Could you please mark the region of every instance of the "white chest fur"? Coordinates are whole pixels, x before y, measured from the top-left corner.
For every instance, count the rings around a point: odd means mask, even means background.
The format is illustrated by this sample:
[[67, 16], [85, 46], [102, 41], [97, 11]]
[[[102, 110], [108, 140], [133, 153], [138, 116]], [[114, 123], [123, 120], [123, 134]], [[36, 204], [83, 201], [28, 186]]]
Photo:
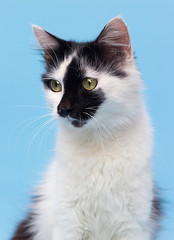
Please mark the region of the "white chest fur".
[[[37, 203], [34, 207], [38, 217], [36, 221], [39, 231], [37, 239], [48, 240], [46, 239], [61, 240], [83, 240], [94, 240], [98, 239], [102, 240], [123, 239], [151, 239], [150, 234], [151, 230], [147, 231], [149, 225], [152, 197], [153, 184], [151, 174], [150, 160], [151, 152], [151, 131], [149, 125], [144, 122], [143, 128], [137, 123], [130, 131], [126, 130], [126, 135], [112, 136], [110, 139], [99, 141], [98, 135], [92, 134], [92, 138], [86, 135], [77, 136], [73, 136], [73, 132], [60, 131], [60, 142], [58, 145], [59, 152], [58, 159], [55, 159], [49, 171], [44, 184], [40, 186], [39, 194], [43, 196], [48, 196], [42, 201]], [[39, 226], [43, 226], [41, 230]], [[129, 230], [129, 234], [125, 233]]]

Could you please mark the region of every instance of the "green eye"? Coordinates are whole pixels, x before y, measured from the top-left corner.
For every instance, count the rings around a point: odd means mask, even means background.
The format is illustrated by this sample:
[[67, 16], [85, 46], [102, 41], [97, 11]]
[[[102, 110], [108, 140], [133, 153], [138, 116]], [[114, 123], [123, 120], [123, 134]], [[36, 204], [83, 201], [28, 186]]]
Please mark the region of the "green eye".
[[61, 83], [59, 81], [55, 80], [51, 80], [50, 85], [51, 90], [54, 92], [60, 92], [62, 89]]
[[83, 78], [82, 84], [83, 88], [89, 91], [93, 90], [97, 85], [97, 79], [91, 78], [85, 78], [84, 80]]

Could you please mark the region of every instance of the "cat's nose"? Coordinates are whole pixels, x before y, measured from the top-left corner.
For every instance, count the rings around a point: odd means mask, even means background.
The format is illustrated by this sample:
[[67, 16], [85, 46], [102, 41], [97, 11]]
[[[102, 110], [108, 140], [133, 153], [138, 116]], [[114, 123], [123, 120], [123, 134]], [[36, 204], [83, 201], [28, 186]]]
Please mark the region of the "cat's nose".
[[69, 113], [73, 110], [69, 108], [64, 108], [66, 107], [62, 108], [58, 106], [57, 111], [60, 116], [65, 117], [69, 115]]

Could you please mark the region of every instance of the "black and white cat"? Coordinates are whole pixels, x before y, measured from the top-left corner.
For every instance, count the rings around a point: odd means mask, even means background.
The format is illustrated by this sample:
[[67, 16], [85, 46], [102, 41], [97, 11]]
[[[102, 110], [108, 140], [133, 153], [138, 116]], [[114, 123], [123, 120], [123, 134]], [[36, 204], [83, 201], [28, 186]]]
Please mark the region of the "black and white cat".
[[56, 147], [56, 155], [42, 183], [37, 189], [37, 197], [33, 202], [28, 218], [20, 224], [12, 240], [154, 240], [157, 232], [160, 212], [159, 202], [155, 194], [155, 188], [152, 177], [151, 166], [152, 142], [152, 128], [142, 95], [143, 86], [140, 74], [137, 69], [133, 55], [127, 27], [121, 18], [116, 17], [107, 24], [95, 41], [83, 43], [62, 40], [58, 38], [37, 26], [33, 26], [34, 32], [44, 52], [46, 71], [43, 75], [43, 80], [46, 95], [53, 113], [59, 121], [58, 141]]

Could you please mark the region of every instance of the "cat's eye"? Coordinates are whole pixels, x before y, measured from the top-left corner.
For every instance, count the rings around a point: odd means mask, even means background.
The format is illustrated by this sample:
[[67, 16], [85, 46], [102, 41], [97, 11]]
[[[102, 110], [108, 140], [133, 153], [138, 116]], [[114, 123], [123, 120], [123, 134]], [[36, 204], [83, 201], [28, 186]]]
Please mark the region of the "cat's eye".
[[97, 79], [91, 78], [87, 78], [89, 77], [85, 78], [84, 78], [82, 82], [82, 84], [83, 88], [89, 91], [93, 90], [97, 85]]
[[53, 92], [60, 92], [62, 90], [62, 86], [60, 82], [56, 80], [51, 80], [50, 85], [50, 87]]

